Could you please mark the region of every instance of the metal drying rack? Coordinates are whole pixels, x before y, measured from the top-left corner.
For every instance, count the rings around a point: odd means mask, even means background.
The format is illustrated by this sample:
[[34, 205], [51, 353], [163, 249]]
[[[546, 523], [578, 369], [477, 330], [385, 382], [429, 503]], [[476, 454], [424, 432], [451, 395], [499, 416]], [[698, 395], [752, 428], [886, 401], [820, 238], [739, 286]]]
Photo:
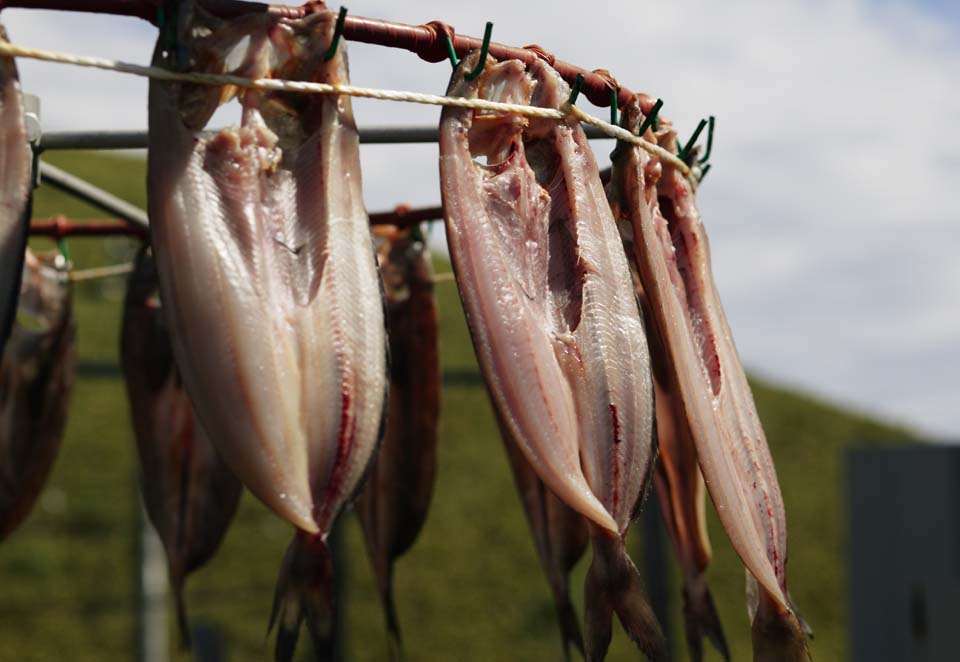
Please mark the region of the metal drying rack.
[[[69, 238], [125, 236], [143, 241], [149, 240], [149, 222], [144, 210], [89, 182], [39, 159], [43, 152], [59, 150], [135, 150], [148, 148], [147, 131], [42, 131], [38, 100], [25, 95], [28, 131], [35, 158], [36, 182], [47, 184], [92, 205], [114, 217], [109, 220], [70, 220], [62, 215], [31, 221], [30, 234], [60, 241]], [[451, 25], [438, 21], [416, 26], [349, 15], [341, 7], [335, 38], [407, 50], [430, 62], [450, 61], [455, 66], [459, 57], [476, 48], [498, 59], [516, 59], [528, 64], [543, 58], [572, 86], [571, 104], [581, 94], [598, 107], [610, 107], [612, 123], [616, 123], [618, 107], [635, 96], [606, 70], [589, 71], [558, 59], [540, 46], [513, 47], [491, 41], [492, 24], [488, 22], [483, 39], [457, 34]], [[157, 567], [163, 565], [163, 551], [149, 534], [149, 526], [142, 515], [138, 527], [138, 553], [140, 557], [138, 658], [142, 661], [165, 659], [167, 645], [163, 600], [167, 588], [157, 581]], [[653, 607], [665, 627], [669, 621], [665, 535], [656, 504], [648, 503], [643, 516], [643, 551], [645, 583]], [[76, 11], [136, 17], [162, 27], [167, 0], [0, 0], [0, 9], [13, 8]], [[296, 19], [327, 8], [324, 2], [309, 2], [299, 7], [270, 5], [242, 0], [201, 0], [204, 8], [223, 19], [258, 12]], [[367, 127], [359, 130], [361, 144], [438, 143], [439, 129], [434, 126], [417, 127]], [[400, 205], [393, 210], [370, 213], [371, 225], [390, 224], [402, 227], [443, 218], [443, 207], [414, 208]], [[712, 146], [714, 119], [702, 120], [691, 137], [680, 149], [680, 156], [690, 163], [695, 154], [693, 148], [703, 129], [709, 126], [705, 156], [699, 159], [705, 175]], [[583, 126], [589, 139], [611, 139], [608, 135], [593, 126]], [[662, 100], [656, 100], [643, 128], [656, 121]], [[609, 178], [609, 168], [601, 173], [602, 180]]]

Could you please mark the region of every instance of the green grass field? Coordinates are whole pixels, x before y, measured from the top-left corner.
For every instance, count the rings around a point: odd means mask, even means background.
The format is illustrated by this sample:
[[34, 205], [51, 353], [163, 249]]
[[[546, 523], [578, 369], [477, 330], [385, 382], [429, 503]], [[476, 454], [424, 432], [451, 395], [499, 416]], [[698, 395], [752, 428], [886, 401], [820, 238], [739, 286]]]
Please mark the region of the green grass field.
[[[116, 374], [122, 279], [83, 283], [76, 291], [80, 372], [76, 381], [66, 440], [44, 495], [29, 520], [0, 547], [0, 661], [70, 661], [135, 660], [136, 619], [135, 564], [137, 502], [135, 451], [122, 384]], [[438, 480], [432, 510], [421, 539], [397, 567], [397, 598], [409, 661], [559, 660], [559, 637], [550, 600], [482, 387], [462, 378], [444, 387]], [[754, 381], [755, 396], [779, 472], [790, 528], [789, 576], [792, 593], [817, 633], [811, 648], [815, 661], [845, 660], [846, 596], [843, 453], [851, 444], [906, 442], [908, 433], [771, 385]], [[230, 661], [267, 660], [273, 650], [265, 635], [276, 570], [292, 530], [247, 494], [220, 553], [188, 582], [188, 604], [192, 618], [221, 628]], [[345, 649], [349, 660], [386, 660], [387, 651], [380, 611], [355, 517], [349, 513], [343, 518], [345, 571]], [[743, 570], [712, 513], [710, 525], [716, 558], [709, 577], [735, 660], [750, 660], [750, 637], [743, 597]], [[49, 160], [138, 204], [144, 204], [144, 162], [101, 154], [49, 154]], [[442, 367], [447, 374], [476, 374], [476, 366], [454, 285], [438, 285], [442, 319]], [[121, 262], [133, 254], [130, 240], [72, 240], [69, 251], [78, 267]], [[41, 187], [35, 206], [35, 217], [61, 212], [80, 219], [106, 215]], [[676, 659], [687, 659], [681, 631], [679, 590], [673, 570], [672, 635]], [[626, 660], [640, 657], [616, 628], [609, 660]], [[575, 602], [579, 605], [586, 558], [574, 576]], [[308, 647], [302, 643], [299, 658], [307, 660]], [[35, 240], [38, 249], [50, 245], [47, 240]]]

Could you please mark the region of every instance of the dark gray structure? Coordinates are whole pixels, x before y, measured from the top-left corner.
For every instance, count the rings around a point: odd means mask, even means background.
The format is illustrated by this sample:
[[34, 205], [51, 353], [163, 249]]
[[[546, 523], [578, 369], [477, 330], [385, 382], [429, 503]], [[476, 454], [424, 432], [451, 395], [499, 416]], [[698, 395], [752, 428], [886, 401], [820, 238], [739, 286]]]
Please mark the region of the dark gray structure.
[[960, 659], [960, 459], [960, 446], [917, 445], [892, 448], [855, 449], [847, 454], [848, 494], [848, 544], [851, 658], [855, 662], [880, 661], [953, 662]]

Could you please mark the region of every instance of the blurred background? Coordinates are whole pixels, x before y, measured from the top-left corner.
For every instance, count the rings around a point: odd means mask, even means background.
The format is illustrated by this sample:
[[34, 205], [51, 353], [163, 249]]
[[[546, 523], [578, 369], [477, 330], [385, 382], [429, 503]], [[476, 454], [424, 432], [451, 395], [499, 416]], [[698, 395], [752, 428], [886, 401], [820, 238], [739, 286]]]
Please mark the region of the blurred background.
[[[960, 6], [949, 1], [621, 2], [582, 4], [492, 1], [475, 6], [427, 1], [405, 6], [371, 0], [349, 5], [352, 14], [418, 24], [438, 18], [475, 37], [493, 20], [495, 41], [516, 45], [539, 44], [569, 63], [610, 70], [624, 86], [664, 99], [663, 111], [687, 137], [701, 117], [717, 116], [711, 170], [699, 189], [699, 205], [712, 243], [713, 269], [777, 464], [790, 530], [789, 587], [815, 632], [814, 660], [849, 660], [847, 450], [858, 447], [956, 439], [960, 430], [960, 263], [952, 254], [960, 245], [960, 134], [953, 129], [960, 112]], [[77, 287], [79, 362], [68, 433], [51, 480], [31, 519], [0, 547], [0, 659], [132, 659], [136, 640], [136, 472], [133, 442], [117, 362], [117, 335], [124, 282], [120, 279]], [[561, 653], [553, 609], [479, 378], [454, 285], [440, 285], [444, 389], [438, 485], [426, 530], [397, 570], [397, 598], [409, 659], [558, 659]], [[264, 636], [276, 571], [290, 530], [247, 495], [222, 551], [189, 583], [188, 602], [196, 621], [217, 627], [230, 660], [265, 660], [270, 649]], [[19, 64], [23, 89], [40, 97], [44, 130], [146, 128], [146, 81], [141, 78], [26, 61]], [[136, 19], [12, 9], [1, 16], [12, 41], [23, 45], [148, 63], [156, 29]], [[364, 195], [369, 210], [440, 203], [435, 145], [364, 146]], [[356, 522], [343, 518], [347, 659], [386, 659], [386, 639]], [[353, 84], [443, 94], [449, 75], [447, 63], [426, 64], [410, 53], [349, 44]], [[735, 659], [750, 659], [741, 565], [710, 512], [715, 561], [708, 575]], [[143, 154], [45, 153], [44, 158], [141, 206], [145, 203]], [[358, 100], [354, 105], [360, 126], [436, 125], [436, 108]], [[136, 247], [128, 240], [72, 242], [71, 257], [81, 267], [126, 261]], [[42, 187], [37, 192], [35, 216], [104, 217], [102, 213]], [[677, 657], [685, 660], [677, 572], [670, 566], [671, 631]], [[609, 659], [634, 659], [636, 654], [617, 630]], [[439, 272], [447, 272], [441, 226], [430, 232]], [[592, 142], [602, 167], [613, 141]], [[231, 122], [237, 112], [225, 108], [213, 124]], [[573, 580], [578, 606], [585, 562]], [[579, 104], [604, 118], [608, 111]]]

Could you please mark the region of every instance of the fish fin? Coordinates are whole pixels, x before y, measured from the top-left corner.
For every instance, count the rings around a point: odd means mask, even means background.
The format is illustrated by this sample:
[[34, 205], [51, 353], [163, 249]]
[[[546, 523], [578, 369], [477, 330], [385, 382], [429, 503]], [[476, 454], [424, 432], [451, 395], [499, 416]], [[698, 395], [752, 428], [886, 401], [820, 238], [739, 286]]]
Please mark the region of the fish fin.
[[752, 623], [752, 640], [754, 656], [754, 662], [810, 662], [811, 658], [807, 644], [807, 637], [799, 619], [794, 612], [783, 608], [770, 597], [764, 594], [760, 596], [758, 609]]
[[799, 623], [801, 629], [810, 640], [814, 640], [814, 632], [812, 628], [803, 617], [796, 605], [794, 600], [787, 590], [786, 595], [788, 603]]
[[333, 582], [333, 565], [330, 550], [321, 536], [298, 531], [287, 550], [281, 566], [275, 593], [268, 631], [277, 626], [277, 636], [275, 646], [275, 662], [292, 662], [295, 652], [301, 624], [305, 621], [313, 643], [315, 659], [319, 661], [333, 661], [335, 654], [335, 619], [336, 615]]
[[703, 658], [703, 646], [702, 641], [705, 636], [722, 656], [725, 661], [729, 662], [730, 658], [729, 650], [717, 610], [703, 575], [699, 575], [686, 581], [683, 588], [684, 602], [685, 632], [692, 662], [700, 662]]
[[663, 631], [642, 588], [639, 572], [627, 553], [623, 540], [619, 538], [611, 538], [597, 531], [594, 535], [594, 553], [585, 583], [585, 628], [586, 660], [591, 661], [604, 659], [611, 639], [612, 613], [616, 613], [627, 635], [652, 662], [661, 662], [669, 660], [669, 651]]

